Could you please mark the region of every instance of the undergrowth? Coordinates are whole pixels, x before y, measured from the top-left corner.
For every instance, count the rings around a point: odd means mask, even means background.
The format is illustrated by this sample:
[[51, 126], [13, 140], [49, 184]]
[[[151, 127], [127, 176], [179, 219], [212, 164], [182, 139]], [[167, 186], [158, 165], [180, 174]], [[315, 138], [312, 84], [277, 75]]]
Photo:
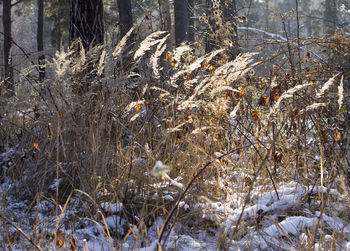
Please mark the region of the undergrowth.
[[[348, 221], [350, 172], [349, 167], [349, 89], [348, 70], [339, 58], [350, 42], [342, 36], [323, 41], [332, 52], [328, 63], [318, 61], [307, 51], [302, 51], [301, 57], [297, 57], [298, 47], [286, 58], [276, 55], [268, 61], [260, 58], [260, 53], [243, 53], [228, 62], [225, 47], [205, 54], [197, 45], [183, 45], [171, 51], [168, 46], [168, 33], [157, 31], [138, 44], [130, 45], [126, 36], [113, 50], [102, 46], [86, 51], [77, 40], [78, 51], [61, 48], [48, 66], [53, 74], [42, 83], [34, 82], [35, 67], [22, 72], [17, 95], [7, 99], [1, 110], [1, 127], [0, 131], [2, 159], [0, 177], [2, 185], [0, 220], [7, 230], [2, 232], [3, 248], [11, 246], [16, 240], [25, 238], [28, 247], [50, 245], [72, 247], [82, 240], [74, 239], [74, 229], [86, 227], [88, 221], [98, 225], [102, 235], [118, 250], [129, 237], [135, 238], [134, 247], [150, 246], [147, 232], [160, 216], [167, 220], [157, 233], [166, 232], [177, 224], [199, 229], [220, 229], [217, 245], [223, 248], [246, 234], [250, 226], [259, 229], [259, 213], [255, 212], [255, 222], [248, 224], [243, 217], [233, 221], [230, 230], [221, 227], [224, 220], [212, 215], [206, 206], [212, 203], [232, 201], [232, 208], [244, 207], [255, 199], [250, 196], [255, 192], [262, 194], [272, 189], [278, 201], [280, 185], [292, 182], [305, 187], [304, 199], [310, 210], [319, 210], [321, 215], [335, 209], [331, 202], [341, 203], [329, 193], [333, 188], [345, 196], [337, 214]], [[29, 219], [31, 228], [23, 233], [13, 226], [26, 220], [15, 214], [8, 203], [9, 198], [24, 200], [27, 211], [36, 210], [36, 217]], [[319, 229], [325, 228], [321, 223], [308, 230], [309, 242], [303, 242], [285, 236], [280, 239], [302, 248], [309, 248], [324, 237]], [[42, 229], [39, 213], [42, 200], [54, 205], [47, 215], [54, 218], [54, 228]], [[106, 219], [116, 214], [120, 229], [110, 228]], [[65, 212], [75, 204], [80, 205], [78, 210], [66, 217]], [[119, 204], [118, 210], [106, 209], [105, 202]], [[156, 161], [166, 164], [162, 170], [155, 168]], [[303, 208], [296, 208], [290, 215], [302, 214]], [[161, 244], [166, 245], [167, 236], [161, 236]], [[163, 199], [170, 194], [173, 199]], [[70, 235], [63, 232], [70, 228]]]

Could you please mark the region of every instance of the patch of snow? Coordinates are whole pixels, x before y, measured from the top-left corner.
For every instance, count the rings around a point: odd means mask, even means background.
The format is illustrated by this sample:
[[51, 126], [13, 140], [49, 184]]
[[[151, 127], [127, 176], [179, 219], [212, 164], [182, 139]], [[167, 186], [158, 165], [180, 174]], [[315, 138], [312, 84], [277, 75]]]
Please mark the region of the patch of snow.
[[58, 185], [62, 182], [62, 178], [59, 178], [57, 182], [57, 179], [54, 179], [54, 181], [48, 188], [52, 190], [55, 190], [57, 188], [57, 184]]
[[122, 235], [126, 234], [123, 227], [126, 223], [125, 219], [115, 215], [113, 215], [105, 218], [107, 227], [110, 231], [117, 232], [121, 235]]
[[185, 188], [184, 187], [184, 185], [174, 180], [170, 179], [169, 180], [171, 185], [175, 186], [181, 189]]
[[285, 234], [289, 234], [298, 235], [302, 232], [304, 232], [306, 228], [310, 228], [316, 225], [317, 223], [317, 218], [315, 217], [311, 218], [300, 216], [292, 216], [294, 217], [289, 217], [278, 224], [272, 225], [264, 229], [264, 232], [270, 236], [276, 237], [280, 236], [284, 236]]
[[168, 194], [163, 197], [165, 200], [174, 200], [174, 198], [170, 195]]
[[54, 206], [52, 202], [47, 200], [44, 200], [40, 201], [40, 202], [38, 206], [39, 211], [42, 212], [47, 212], [53, 210]]
[[121, 202], [113, 203], [107, 202], [103, 202], [102, 204], [101, 202], [101, 207], [107, 212], [112, 213], [110, 214], [115, 214], [121, 211], [123, 207], [123, 204]]
[[191, 236], [187, 235], [182, 235], [178, 236], [170, 236], [169, 240], [166, 247], [168, 248], [177, 246], [178, 250], [184, 251], [188, 251], [203, 250], [205, 243], [202, 243], [193, 239]]
[[179, 204], [179, 207], [181, 207], [186, 211], [188, 211], [190, 207], [190, 206], [183, 201], [182, 200]]

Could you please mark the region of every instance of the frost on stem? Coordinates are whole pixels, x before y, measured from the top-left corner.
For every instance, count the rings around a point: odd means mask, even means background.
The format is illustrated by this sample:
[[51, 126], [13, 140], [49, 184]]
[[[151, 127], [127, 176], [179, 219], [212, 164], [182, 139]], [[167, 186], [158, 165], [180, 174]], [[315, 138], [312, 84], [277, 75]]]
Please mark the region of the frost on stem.
[[170, 167], [167, 165], [165, 165], [161, 162], [163, 161], [157, 161], [151, 172], [150, 172], [152, 176], [156, 177], [154, 178], [160, 178], [164, 180], [169, 179], [171, 178], [168, 175], [168, 174], [170, 171]]
[[161, 162], [163, 161], [157, 161], [150, 174], [156, 178], [161, 178], [162, 180], [166, 180], [170, 181], [171, 184], [181, 189], [183, 188], [183, 184], [180, 183], [170, 178], [168, 174], [170, 171], [170, 167], [167, 165], [165, 165]]

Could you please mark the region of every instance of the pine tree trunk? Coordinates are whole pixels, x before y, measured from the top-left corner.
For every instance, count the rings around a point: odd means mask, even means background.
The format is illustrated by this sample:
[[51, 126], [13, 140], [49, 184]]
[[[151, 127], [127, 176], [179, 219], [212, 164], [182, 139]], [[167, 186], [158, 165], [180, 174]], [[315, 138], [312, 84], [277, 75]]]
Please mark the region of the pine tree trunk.
[[231, 48], [227, 51], [227, 53], [229, 57], [228, 59], [229, 61], [234, 60], [239, 53], [238, 35], [237, 30], [237, 26], [232, 24], [234, 23], [233, 22], [237, 14], [236, 0], [221, 0], [221, 6], [224, 18], [224, 26], [230, 27], [229, 26], [228, 24], [231, 24], [230, 28], [234, 28], [233, 29], [230, 33], [231, 34], [230, 36], [226, 38], [226, 37], [223, 39], [228, 39], [230, 40], [232, 44]]
[[325, 8], [323, 24], [324, 28], [324, 33], [326, 34], [330, 34], [330, 35], [334, 34], [337, 26], [338, 21], [337, 12], [337, 0], [325, 0]]
[[170, 34], [171, 30], [171, 20], [170, 9], [169, 0], [158, 0], [159, 7], [161, 20], [161, 30], [164, 31], [168, 31]]
[[[239, 48], [237, 32], [237, 28], [234, 24], [236, 13], [236, 0], [221, 0], [219, 5], [213, 5], [212, 0], [207, 0], [207, 13], [208, 21], [210, 28], [206, 43], [206, 51], [207, 53], [224, 46], [225, 48], [229, 45], [224, 41], [230, 41], [230, 45], [226, 52], [227, 56], [228, 56], [227, 60], [232, 60], [238, 55], [240, 50]], [[220, 17], [214, 15], [216, 13], [223, 13]], [[220, 24], [219, 19], [220, 18], [222, 19], [222, 24]], [[222, 31], [218, 32], [219, 28]]]
[[188, 11], [187, 0], [177, 0], [175, 1], [174, 2], [175, 22], [175, 40], [176, 46], [179, 46], [182, 42], [187, 41], [188, 41], [188, 30], [189, 24]]
[[117, 0], [118, 9], [119, 13], [119, 17], [120, 35], [120, 39], [124, 37], [128, 31], [132, 28], [133, 24], [133, 21], [131, 9], [131, 1], [129, 0]]
[[188, 38], [190, 42], [194, 42], [195, 40], [194, 20], [194, 5], [193, 0], [188, 0], [188, 17], [189, 19]]
[[70, 13], [70, 43], [79, 37], [81, 39], [84, 47], [87, 51], [91, 47], [98, 45], [103, 44], [104, 40], [103, 10], [103, 0], [71, 0]]
[[306, 35], [308, 37], [312, 36], [313, 31], [312, 28], [312, 20], [310, 12], [310, 6], [309, 1], [303, 0], [305, 1], [300, 1], [302, 11], [304, 12], [302, 13], [304, 17], [304, 23]]
[[213, 32], [214, 33], [216, 29], [216, 27], [215, 20], [213, 16], [213, 5], [212, 0], [206, 0], [206, 15], [208, 19], [208, 24], [210, 28], [209, 30], [208, 28], [208, 34], [206, 34], [206, 40], [205, 49], [206, 53], [208, 53], [214, 50], [216, 42], [215, 44], [215, 40]]
[[[37, 48], [38, 52], [42, 52], [44, 49], [43, 37], [44, 19], [44, 5], [43, 0], [37, 0], [38, 16], [37, 36]], [[45, 57], [44, 55], [40, 55], [38, 60], [39, 68], [39, 81], [41, 82], [44, 80], [45, 76]]]
[[12, 34], [11, 7], [11, 0], [3, 0], [3, 14], [2, 18], [4, 31], [4, 71], [5, 87], [10, 96], [14, 95], [14, 81], [12, 61], [11, 51], [12, 43]]
[[264, 13], [265, 19], [265, 30], [268, 31], [269, 31], [269, 20], [270, 16], [269, 13], [270, 15], [269, 6], [269, 0], [265, 0], [265, 15]]
[[[73, 50], [75, 50], [75, 55], [79, 55], [79, 46], [73, 42], [77, 39], [81, 39], [85, 52], [95, 46], [103, 44], [104, 40], [103, 10], [103, 0], [71, 0], [70, 5], [70, 34], [69, 38]], [[90, 90], [91, 83], [96, 76], [94, 66], [99, 59], [97, 56], [96, 58], [90, 59], [77, 75], [75, 79], [73, 76], [73, 91], [78, 97], [86, 93]], [[93, 103], [88, 104], [94, 107]], [[100, 87], [94, 86], [97, 88], [95, 91]]]

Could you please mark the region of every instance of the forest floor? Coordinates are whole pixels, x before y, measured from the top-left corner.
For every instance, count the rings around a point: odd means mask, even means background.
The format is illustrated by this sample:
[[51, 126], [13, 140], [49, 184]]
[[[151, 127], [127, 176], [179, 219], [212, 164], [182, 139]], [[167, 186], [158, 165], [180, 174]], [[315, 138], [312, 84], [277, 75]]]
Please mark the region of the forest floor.
[[[207, 53], [191, 45], [182, 45], [164, 57], [168, 35], [164, 32], [154, 32], [136, 45], [131, 67], [119, 67], [128, 48], [127, 43], [131, 30], [113, 50], [97, 47], [72, 58], [74, 51], [58, 50], [51, 65], [53, 74], [52, 79], [47, 79], [47, 93], [41, 92], [42, 84], [30, 85], [25, 81], [18, 84], [19, 93], [7, 99], [0, 112], [0, 250], [246, 250], [350, 250], [350, 216], [349, 121], [349, 77], [330, 69], [328, 64], [312, 63], [309, 55], [298, 65], [306, 69], [294, 75], [293, 54], [286, 58], [285, 51], [290, 51], [289, 44], [285, 44], [274, 65], [268, 60], [264, 62], [259, 53], [244, 53], [229, 62], [224, 48]], [[86, 74], [97, 59], [99, 67]], [[337, 55], [349, 50], [335, 47]], [[291, 69], [282, 66], [291, 62]]]
[[[215, 186], [219, 187], [223, 195], [218, 199], [211, 199], [204, 196], [199, 197], [195, 204], [185, 197], [179, 204], [179, 214], [170, 232], [165, 232], [166, 240], [163, 250], [220, 250], [225, 247], [229, 250], [302, 250], [315, 248], [315, 250], [350, 250], [350, 199], [343, 186], [342, 177], [336, 179], [330, 187], [322, 187], [314, 185], [306, 186], [297, 180], [279, 181], [275, 189], [265, 181], [257, 178], [253, 189], [242, 189], [249, 181], [246, 175], [238, 170], [225, 175]], [[21, 191], [15, 191], [20, 187], [19, 180], [3, 178], [0, 185], [1, 203], [1, 248], [5, 250], [34, 250], [35, 244], [43, 250], [110, 250], [156, 250], [160, 230], [167, 214], [154, 214], [152, 219], [141, 228], [140, 222], [136, 225], [127, 223], [123, 214], [124, 206], [122, 202], [113, 203], [102, 199], [99, 206], [101, 215], [86, 215], [89, 205], [82, 200], [80, 192], [75, 193], [57, 208], [53, 199], [48, 198], [35, 201], [29, 201], [18, 195]], [[173, 202], [178, 199], [182, 190], [181, 179], [177, 177], [176, 181], [155, 183], [156, 191], [152, 196], [155, 200]], [[0, 154], [0, 162], [3, 169], [12, 169], [11, 157], [18, 149], [12, 148]], [[49, 186], [54, 190], [57, 184]], [[146, 171], [145, 178], [149, 175]]]

